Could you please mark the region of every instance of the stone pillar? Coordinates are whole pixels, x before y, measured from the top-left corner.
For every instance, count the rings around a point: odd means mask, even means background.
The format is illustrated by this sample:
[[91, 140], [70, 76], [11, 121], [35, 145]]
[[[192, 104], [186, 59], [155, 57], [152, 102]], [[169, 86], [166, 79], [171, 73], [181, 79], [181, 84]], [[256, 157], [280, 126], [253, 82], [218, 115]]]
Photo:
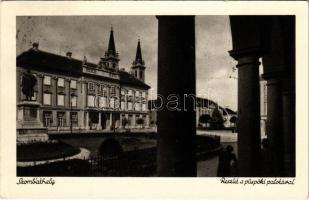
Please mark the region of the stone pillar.
[[150, 121], [149, 114], [146, 114], [146, 128], [149, 128], [150, 124]]
[[266, 129], [269, 141], [269, 148], [273, 156], [273, 176], [286, 176], [285, 171], [286, 166], [287, 168], [293, 167], [293, 163], [287, 164], [285, 158], [293, 155], [296, 152], [292, 150], [295, 140], [295, 129], [291, 128], [293, 123], [295, 124], [295, 106], [293, 98], [295, 79], [293, 78], [295, 74], [295, 61], [294, 63], [295, 49], [294, 43], [295, 35], [295, 16], [275, 16], [268, 19], [272, 23], [272, 28], [269, 33], [270, 41], [268, 50], [263, 57], [264, 72], [263, 77], [267, 82], [267, 127]]
[[260, 79], [259, 74], [259, 58], [268, 50], [270, 41], [269, 32], [272, 27], [270, 21], [269, 16], [230, 16], [232, 42], [233, 50], [229, 52], [234, 59], [238, 61], [237, 68], [238, 66], [238, 122], [237, 126], [238, 130], [238, 176], [243, 177], [251, 177], [264, 175], [260, 172], [261, 157], [260, 152], [261, 148], [260, 144], [261, 140], [260, 129], [260, 87], [259, 83]]
[[44, 76], [40, 75], [35, 76], [37, 77], [37, 90], [38, 88], [37, 95], [37, 102], [39, 102], [42, 106], [43, 104], [43, 77]]
[[87, 111], [85, 112], [86, 116], [85, 121], [86, 125], [85, 123], [85, 129], [88, 130], [89, 130], [89, 112]]
[[273, 156], [272, 164], [274, 169], [272, 173], [273, 176], [280, 176], [282, 171], [283, 163], [283, 135], [282, 112], [282, 95], [281, 80], [278, 78], [272, 78], [267, 80], [267, 114], [266, 127], [267, 137], [269, 141], [269, 149]]
[[237, 66], [238, 68], [238, 176], [247, 177], [260, 175], [260, 117], [260, 105], [259, 72], [259, 67], [258, 56], [254, 56], [238, 57], [236, 58], [238, 62]]
[[109, 124], [108, 127], [109, 125], [108, 129], [111, 129], [112, 127], [112, 113], [110, 113], [109, 118]]
[[122, 123], [122, 118], [123, 120], [122, 115], [122, 113], [120, 113], [119, 124], [119, 128], [123, 128]]
[[284, 146], [283, 153], [283, 165], [284, 167], [283, 176], [295, 177], [295, 130], [295, 90], [291, 89], [293, 90], [285, 91], [283, 93], [283, 101], [282, 99], [283, 110], [282, 114], [283, 118], [283, 142]]
[[65, 115], [66, 122], [64, 126], [69, 127], [70, 127], [71, 123], [71, 120], [70, 111], [65, 111], [65, 113], [66, 117]]
[[136, 115], [134, 114], [132, 114], [132, 119], [131, 128], [136, 128]]
[[53, 110], [52, 112], [53, 122], [53, 126], [56, 127], [58, 126], [57, 111]]
[[98, 112], [99, 117], [98, 120], [97, 130], [102, 130], [101, 119], [101, 112]]
[[179, 108], [173, 111], [167, 109], [166, 100], [162, 110], [158, 111], [157, 166], [157, 170], [158, 176], [169, 177], [187, 177], [196, 176], [195, 140], [196, 130], [196, 121], [194, 107], [194, 101], [190, 98], [184, 102], [184, 94], [195, 94], [195, 21], [194, 16], [158, 16], [159, 25], [158, 46], [158, 94], [162, 95], [165, 99], [171, 94], [176, 94], [179, 98]]

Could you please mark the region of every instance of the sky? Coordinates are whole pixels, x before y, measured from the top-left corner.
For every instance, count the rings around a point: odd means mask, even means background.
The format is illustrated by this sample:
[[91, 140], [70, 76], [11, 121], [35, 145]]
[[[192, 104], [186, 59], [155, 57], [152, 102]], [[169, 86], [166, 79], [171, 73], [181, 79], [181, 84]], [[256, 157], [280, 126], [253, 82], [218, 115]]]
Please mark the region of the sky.
[[[31, 48], [32, 42], [39, 42], [39, 49], [57, 54], [65, 55], [69, 50], [73, 53], [72, 57], [81, 60], [86, 55], [88, 62], [97, 63], [107, 50], [108, 42], [111, 26], [113, 26], [116, 49], [119, 53], [120, 63], [120, 68], [125, 68], [128, 72], [135, 57], [138, 38], [140, 38], [143, 58], [146, 65], [145, 82], [152, 87], [149, 92], [149, 98], [154, 99], [157, 92], [157, 66], [158, 24], [157, 19], [153, 16], [30, 16], [25, 16], [21, 17], [17, 17], [17, 28], [16, 32], [17, 50], [17, 55]], [[228, 16], [196, 16], [195, 20], [196, 26], [196, 80], [197, 96], [202, 97], [209, 98], [216, 101], [222, 106], [237, 110], [237, 74], [233, 68], [237, 63], [229, 56], [228, 51], [232, 49], [232, 43]]]

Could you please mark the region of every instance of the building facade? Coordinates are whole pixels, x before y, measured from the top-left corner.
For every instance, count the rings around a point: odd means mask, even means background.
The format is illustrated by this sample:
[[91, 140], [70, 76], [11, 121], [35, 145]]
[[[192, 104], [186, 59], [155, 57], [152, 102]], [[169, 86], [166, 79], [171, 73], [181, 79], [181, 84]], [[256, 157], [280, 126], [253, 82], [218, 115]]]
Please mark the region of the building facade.
[[36, 77], [37, 81], [34, 87], [34, 94], [31, 99], [40, 103], [39, 116], [40, 120], [49, 131], [65, 131], [112, 130], [124, 128], [144, 128], [149, 126], [149, 116], [147, 106], [148, 90], [150, 87], [144, 82], [145, 78], [145, 65], [141, 51], [140, 41], [138, 41], [136, 56], [131, 67], [131, 72], [127, 72], [123, 69], [119, 69], [119, 55], [115, 48], [115, 44], [113, 30], [111, 30], [109, 40], [108, 49], [97, 64], [87, 62], [86, 56], [82, 60], [74, 59], [70, 51], [64, 56], [54, 54], [40, 50], [38, 43], [34, 43], [32, 48], [24, 52], [17, 57], [17, 104], [25, 100], [25, 96], [21, 89], [21, 81], [23, 74], [27, 71], [32, 73]]

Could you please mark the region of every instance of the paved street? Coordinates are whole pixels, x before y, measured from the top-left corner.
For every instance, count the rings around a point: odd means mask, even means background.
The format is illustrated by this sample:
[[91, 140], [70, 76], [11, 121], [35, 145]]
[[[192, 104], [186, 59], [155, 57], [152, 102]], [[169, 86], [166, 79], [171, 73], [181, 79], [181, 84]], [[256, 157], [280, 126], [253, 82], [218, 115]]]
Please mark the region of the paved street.
[[[234, 150], [234, 152], [237, 156], [237, 133], [232, 133], [231, 131], [223, 130], [214, 130], [208, 131], [210, 130], [204, 131], [198, 130], [196, 135], [211, 135], [220, 136], [221, 142], [221, 143], [225, 148], [228, 144], [229, 145], [233, 146]], [[214, 157], [204, 161], [199, 161], [197, 165], [197, 176], [200, 177], [216, 177], [218, 164], [218, 156]]]
[[[216, 177], [218, 164], [218, 156], [215, 156], [215, 157], [208, 159], [204, 161], [199, 161], [197, 165], [197, 176], [200, 177]], [[233, 143], [228, 142], [226, 143], [222, 143], [223, 147], [225, 147], [228, 145], [229, 145], [233, 146], [234, 150], [234, 152], [237, 156], [237, 142], [231, 142]]]

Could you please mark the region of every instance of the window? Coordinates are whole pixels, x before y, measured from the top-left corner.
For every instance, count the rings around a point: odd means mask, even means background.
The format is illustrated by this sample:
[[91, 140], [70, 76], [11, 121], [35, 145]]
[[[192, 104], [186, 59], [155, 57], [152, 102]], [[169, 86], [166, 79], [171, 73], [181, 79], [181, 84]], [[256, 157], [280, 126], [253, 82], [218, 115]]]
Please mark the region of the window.
[[57, 83], [58, 87], [64, 87], [64, 79], [62, 78], [58, 78], [58, 82]]
[[107, 102], [106, 101], [106, 97], [104, 97], [100, 96], [99, 99], [99, 107], [101, 108], [106, 107]]
[[72, 107], [76, 107], [77, 105], [77, 96], [71, 96], [71, 105]]
[[144, 92], [142, 92], [142, 97], [145, 98], [146, 97], [146, 93]]
[[43, 104], [46, 105], [51, 105], [51, 94], [49, 93], [44, 93], [43, 96]]
[[116, 92], [115, 91], [115, 87], [113, 85], [110, 89], [110, 96], [114, 96]]
[[103, 96], [106, 97], [107, 97], [107, 90], [105, 86], [103, 89]]
[[60, 106], [64, 106], [64, 95], [62, 94], [58, 94], [57, 97], [57, 105]]
[[71, 80], [70, 83], [70, 88], [75, 89], [77, 88], [77, 84], [76, 80]]
[[71, 118], [71, 122], [70, 120], [71, 126], [77, 127], [75, 126], [78, 126], [78, 117], [77, 112], [71, 112], [70, 116]]
[[52, 123], [52, 112], [50, 111], [43, 111], [43, 123], [44, 127], [50, 127]]
[[104, 86], [105, 85], [101, 84], [99, 86], [99, 91], [102, 92], [104, 90]]
[[65, 113], [63, 112], [58, 112], [57, 115], [57, 125], [58, 127], [62, 127], [65, 126]]
[[88, 82], [88, 90], [94, 90], [94, 83], [92, 82]]
[[95, 105], [95, 96], [93, 95], [88, 95], [88, 100], [87, 98], [88, 102], [88, 107], [94, 107]]
[[51, 85], [51, 77], [49, 76], [44, 76], [44, 77], [43, 81], [44, 85]]
[[133, 92], [132, 94], [132, 90], [129, 90], [128, 93], [129, 96], [132, 96]]

